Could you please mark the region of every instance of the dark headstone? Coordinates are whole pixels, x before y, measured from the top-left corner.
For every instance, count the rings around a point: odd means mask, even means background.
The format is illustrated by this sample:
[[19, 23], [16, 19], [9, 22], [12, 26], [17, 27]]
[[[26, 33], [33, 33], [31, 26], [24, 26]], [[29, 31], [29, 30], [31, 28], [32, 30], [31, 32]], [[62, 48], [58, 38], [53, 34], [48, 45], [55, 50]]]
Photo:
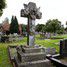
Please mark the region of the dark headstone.
[[61, 40], [60, 43], [60, 55], [64, 57], [67, 57], [67, 39], [63, 39], [65, 40]]

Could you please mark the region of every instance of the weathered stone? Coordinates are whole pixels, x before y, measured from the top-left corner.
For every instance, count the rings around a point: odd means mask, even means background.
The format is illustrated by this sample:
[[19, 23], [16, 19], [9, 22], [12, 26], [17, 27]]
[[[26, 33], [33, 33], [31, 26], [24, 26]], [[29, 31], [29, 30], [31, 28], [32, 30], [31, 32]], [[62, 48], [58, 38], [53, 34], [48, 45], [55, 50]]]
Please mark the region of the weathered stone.
[[24, 62], [28, 62], [33, 61], [42, 60], [46, 58], [45, 52], [44, 54], [43, 52], [37, 53], [24, 53], [18, 52], [18, 56], [20, 60], [20, 61]]
[[23, 48], [25, 49], [25, 53], [35, 53], [43, 51], [42, 50], [42, 48]]
[[51, 49], [51, 53], [52, 55], [56, 54], [56, 49], [54, 48]]
[[46, 54], [50, 54], [50, 48], [46, 48], [45, 51]]
[[24, 9], [21, 10], [21, 17], [25, 17], [28, 18], [28, 24], [27, 29], [28, 27], [27, 32], [27, 45], [32, 46], [36, 45], [35, 44], [34, 40], [35, 42], [35, 20], [37, 19], [41, 19], [42, 14], [39, 10], [41, 9], [39, 8], [37, 8], [36, 4], [32, 2], [27, 3], [29, 4], [24, 4]]
[[45, 51], [46, 54], [51, 54], [52, 55], [56, 53], [56, 49], [54, 48], [46, 48]]
[[29, 62], [25, 62], [23, 63], [17, 60], [19, 59], [15, 57], [15, 63], [16, 67], [52, 67], [51, 64], [51, 63], [48, 59], [35, 61]]
[[32, 62], [22, 63], [18, 66], [23, 67], [21, 66], [30, 67], [51, 67], [51, 64], [49, 60], [47, 59], [45, 60], [34, 61]]
[[[47, 58], [46, 60], [45, 48], [41, 47], [36, 47], [38, 48], [32, 47], [25, 47], [21, 46], [21, 47], [17, 47], [18, 51], [17, 49], [17, 56], [15, 56], [15, 60], [14, 60], [16, 67], [52, 67], [51, 63]], [[22, 48], [26, 51], [24, 53], [22, 50]], [[19, 49], [18, 50], [18, 48], [19, 48]]]

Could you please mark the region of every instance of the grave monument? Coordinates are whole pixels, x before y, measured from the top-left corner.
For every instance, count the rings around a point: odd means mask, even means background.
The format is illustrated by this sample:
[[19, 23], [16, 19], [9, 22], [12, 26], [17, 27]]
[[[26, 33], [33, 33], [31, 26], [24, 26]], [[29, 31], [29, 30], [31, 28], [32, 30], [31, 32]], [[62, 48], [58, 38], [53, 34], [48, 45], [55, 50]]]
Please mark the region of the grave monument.
[[[15, 47], [16, 51], [15, 53], [17, 54], [13, 55], [12, 54], [10, 51], [11, 58], [15, 60], [13, 60], [15, 67], [52, 67], [51, 61], [46, 58], [45, 49], [45, 48], [37, 46], [37, 44], [36, 46], [34, 42], [35, 40], [35, 21], [36, 19], [40, 19], [42, 15], [42, 13], [38, 10], [41, 8], [37, 8], [35, 3], [31, 2], [27, 3], [29, 4], [24, 4], [24, 9], [21, 10], [21, 17], [25, 17], [28, 18], [28, 27], [27, 31], [28, 29], [27, 38], [27, 45], [30, 45], [28, 46], [24, 46], [20, 45], [22, 46], [17, 46]], [[35, 47], [30, 47], [30, 46], [34, 46]], [[13, 48], [12, 49], [13, 51]], [[11, 52], [11, 49], [10, 50]]]
[[65, 40], [60, 40], [60, 55], [64, 57], [67, 57], [67, 39], [63, 39]]
[[28, 18], [27, 33], [27, 45], [32, 46], [36, 45], [35, 44], [35, 41], [34, 43], [35, 39], [35, 20], [37, 19], [41, 19], [42, 13], [40, 11], [40, 6], [38, 9], [35, 3], [31, 2], [27, 3], [29, 4], [24, 4], [24, 9], [21, 10], [21, 17], [25, 17]]

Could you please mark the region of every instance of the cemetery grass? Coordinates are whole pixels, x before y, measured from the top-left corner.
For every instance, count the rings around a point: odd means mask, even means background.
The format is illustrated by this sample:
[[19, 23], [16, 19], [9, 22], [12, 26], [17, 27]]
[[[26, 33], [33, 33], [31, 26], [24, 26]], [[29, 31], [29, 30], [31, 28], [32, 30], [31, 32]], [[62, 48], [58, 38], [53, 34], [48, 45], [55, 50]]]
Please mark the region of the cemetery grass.
[[[7, 43], [0, 43], [0, 67], [12, 67], [11, 63], [10, 62], [8, 54], [8, 49], [6, 48], [10, 45], [26, 45], [26, 42], [27, 40], [25, 36], [22, 41], [13, 42]], [[45, 39], [41, 40], [40, 37], [40, 35], [36, 35], [35, 42], [36, 44], [46, 47], [55, 47], [58, 54], [59, 50], [59, 43], [60, 39]], [[67, 38], [67, 35], [63, 35], [63, 38]], [[61, 34], [60, 36], [62, 36]]]
[[8, 49], [7, 49], [9, 45], [22, 45], [26, 43], [26, 38], [25, 38], [21, 41], [14, 42], [6, 43], [0, 43], [0, 67], [12, 67], [12, 63], [11, 65], [8, 54]]

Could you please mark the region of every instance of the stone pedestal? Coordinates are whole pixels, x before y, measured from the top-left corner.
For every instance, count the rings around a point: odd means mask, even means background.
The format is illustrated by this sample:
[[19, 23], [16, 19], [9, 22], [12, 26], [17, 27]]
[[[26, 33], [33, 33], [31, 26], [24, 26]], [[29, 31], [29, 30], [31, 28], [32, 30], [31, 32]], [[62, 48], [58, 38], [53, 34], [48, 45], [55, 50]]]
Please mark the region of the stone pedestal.
[[[40, 47], [38, 48], [34, 48], [36, 47], [32, 48], [33, 47], [29, 48], [31, 47], [25, 47], [27, 48], [24, 47], [22, 51], [22, 47], [19, 47], [17, 50], [17, 56], [15, 56], [15, 63], [16, 67], [52, 67], [50, 60], [46, 59], [46, 55], [44, 51], [42, 50], [45, 49]], [[23, 52], [24, 49], [25, 52]]]

